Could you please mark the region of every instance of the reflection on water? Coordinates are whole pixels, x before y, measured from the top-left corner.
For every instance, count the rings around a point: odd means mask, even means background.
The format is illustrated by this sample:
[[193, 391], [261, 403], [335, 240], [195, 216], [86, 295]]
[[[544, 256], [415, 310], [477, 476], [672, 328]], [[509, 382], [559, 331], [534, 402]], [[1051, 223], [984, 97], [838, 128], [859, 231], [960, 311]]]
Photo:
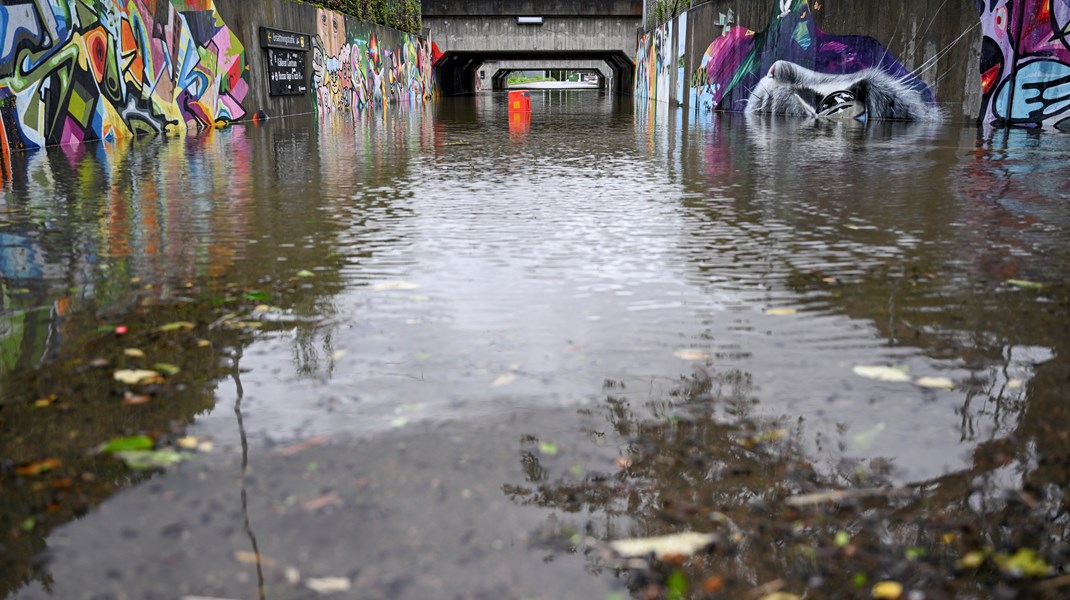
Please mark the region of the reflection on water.
[[[1070, 139], [1017, 130], [980, 140], [971, 127], [871, 123], [860, 127], [730, 115], [692, 118], [601, 93], [550, 91], [533, 95], [531, 123], [511, 128], [504, 94], [444, 99], [425, 113], [370, 115], [357, 122], [292, 119], [186, 137], [129, 140], [13, 156], [0, 201], [0, 414], [2, 593], [47, 576], [32, 562], [50, 531], [135, 481], [118, 462], [86, 451], [116, 436], [148, 432], [161, 443], [185, 434], [256, 448], [325, 434], [382, 435], [416, 421], [446, 422], [562, 407], [603, 407], [609, 426], [597, 443], [625, 448], [620, 474], [571, 480], [543, 464], [536, 448], [523, 451], [528, 482], [499, 482], [518, 503], [603, 516], [568, 526], [604, 539], [677, 530], [719, 512], [732, 539], [738, 590], [778, 574], [804, 582], [820, 575], [817, 557], [795, 550], [846, 524], [834, 518], [787, 536], [776, 562], [758, 569], [769, 549], [750, 533], [791, 519], [756, 521], [750, 512], [795, 494], [828, 487], [903, 485], [910, 493], [872, 501], [884, 520], [864, 528], [874, 547], [859, 546], [887, 571], [899, 568], [878, 546], [923, 547], [941, 568], [972, 546], [1008, 546], [1016, 534], [1035, 546], [1063, 516], [1068, 318]], [[901, 523], [938, 514], [940, 536], [979, 517], [1021, 525], [1010, 533], [980, 528], [948, 545]], [[145, 394], [110, 379], [115, 368], [150, 367], [159, 362], [182, 370]], [[856, 375], [855, 366], [894, 367], [906, 381], [877, 381]], [[1028, 492], [1028, 511], [1006, 498]], [[160, 326], [181, 321], [193, 327], [170, 332]], [[1048, 526], [1033, 517], [1050, 509]]]

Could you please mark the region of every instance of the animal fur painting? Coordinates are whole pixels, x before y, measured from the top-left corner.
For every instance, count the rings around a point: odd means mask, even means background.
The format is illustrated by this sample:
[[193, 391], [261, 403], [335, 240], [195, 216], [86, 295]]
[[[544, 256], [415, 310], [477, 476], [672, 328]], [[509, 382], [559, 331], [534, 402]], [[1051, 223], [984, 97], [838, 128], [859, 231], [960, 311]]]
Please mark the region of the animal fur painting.
[[900, 63], [875, 38], [854, 35], [844, 36], [826, 34], [817, 27], [807, 0], [790, 0], [773, 9], [769, 27], [760, 33], [733, 26], [709, 46], [700, 66], [693, 75], [691, 105], [706, 113], [715, 109], [759, 114], [763, 113], [838, 120], [898, 120], [934, 122], [942, 117], [929, 86]]

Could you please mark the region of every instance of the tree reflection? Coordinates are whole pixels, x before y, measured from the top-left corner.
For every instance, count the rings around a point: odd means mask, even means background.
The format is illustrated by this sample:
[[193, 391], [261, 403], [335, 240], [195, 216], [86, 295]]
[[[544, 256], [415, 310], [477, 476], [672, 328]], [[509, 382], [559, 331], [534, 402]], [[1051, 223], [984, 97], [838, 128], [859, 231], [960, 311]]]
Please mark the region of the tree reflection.
[[[535, 434], [522, 441], [521, 459], [527, 482], [504, 486], [503, 492], [515, 502], [554, 510], [540, 533], [541, 542], [559, 552], [584, 552], [593, 570], [614, 569], [638, 598], [673, 596], [666, 582], [674, 572], [686, 574], [693, 597], [746, 597], [756, 590], [783, 590], [809, 597], [867, 597], [874, 582], [891, 578], [929, 598], [990, 597], [994, 588], [1007, 597], [1059, 597], [1060, 579], [1019, 578], [1011, 565], [1021, 549], [1035, 551], [1054, 576], [1068, 560], [1065, 500], [1067, 450], [1040, 458], [1032, 442], [1023, 447], [1014, 436], [993, 440], [975, 448], [970, 469], [894, 488], [890, 480], [894, 460], [843, 461], [829, 469], [817, 467], [805, 454], [800, 423], [728, 415], [716, 407], [749, 401], [750, 390], [742, 373], [700, 373], [681, 379], [673, 393], [638, 408], [609, 388], [600, 411], [610, 431], [590, 435], [592, 443], [619, 447], [616, 472], [583, 474], [555, 472], [540, 455]], [[640, 569], [608, 556], [604, 543], [616, 539], [654, 536], [689, 530], [718, 533], [719, 541], [710, 549], [693, 557], [656, 561]], [[816, 495], [831, 490], [838, 492], [827, 498]]]

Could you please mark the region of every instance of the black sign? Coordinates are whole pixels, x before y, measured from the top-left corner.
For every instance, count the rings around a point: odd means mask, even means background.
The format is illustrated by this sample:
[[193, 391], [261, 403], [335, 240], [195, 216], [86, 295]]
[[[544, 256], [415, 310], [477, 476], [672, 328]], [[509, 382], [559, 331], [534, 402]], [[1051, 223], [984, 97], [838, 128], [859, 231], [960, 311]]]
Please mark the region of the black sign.
[[268, 60], [269, 94], [273, 96], [284, 95], [302, 95], [308, 93], [308, 87], [305, 72], [305, 55], [302, 51], [283, 50], [268, 48], [267, 52]]
[[296, 33], [273, 29], [265, 27], [260, 27], [260, 39], [262, 48], [272, 48], [284, 50], [306, 51], [310, 50], [310, 36], [305, 34]]
[[260, 43], [267, 52], [267, 68], [269, 80], [269, 92], [270, 96], [291, 95], [303, 95], [309, 93], [305, 65], [305, 54], [311, 47], [309, 35], [260, 27]]

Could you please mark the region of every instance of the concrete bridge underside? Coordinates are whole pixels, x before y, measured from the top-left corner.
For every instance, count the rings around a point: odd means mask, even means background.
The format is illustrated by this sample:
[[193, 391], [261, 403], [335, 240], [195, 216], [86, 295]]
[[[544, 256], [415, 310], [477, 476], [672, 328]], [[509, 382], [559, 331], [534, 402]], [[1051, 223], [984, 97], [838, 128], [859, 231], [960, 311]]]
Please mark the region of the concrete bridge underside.
[[430, 37], [444, 54], [436, 65], [436, 78], [441, 93], [447, 95], [471, 93], [475, 92], [479, 69], [484, 63], [502, 61], [536, 61], [543, 67], [557, 68], [572, 61], [603, 61], [609, 69], [614, 90], [621, 93], [632, 93], [635, 67], [633, 60], [637, 37], [642, 23], [643, 2], [639, 0], [587, 0], [580, 2], [569, 0], [423, 0], [423, 23]]
[[565, 61], [553, 62], [531, 61], [495, 61], [484, 63], [480, 69], [479, 74], [483, 89], [491, 88], [497, 90], [507, 89], [510, 74], [521, 71], [538, 71], [561, 70], [590, 73], [598, 77], [598, 88], [606, 88], [611, 79], [606, 74], [611, 72], [607, 64], [602, 61]]

